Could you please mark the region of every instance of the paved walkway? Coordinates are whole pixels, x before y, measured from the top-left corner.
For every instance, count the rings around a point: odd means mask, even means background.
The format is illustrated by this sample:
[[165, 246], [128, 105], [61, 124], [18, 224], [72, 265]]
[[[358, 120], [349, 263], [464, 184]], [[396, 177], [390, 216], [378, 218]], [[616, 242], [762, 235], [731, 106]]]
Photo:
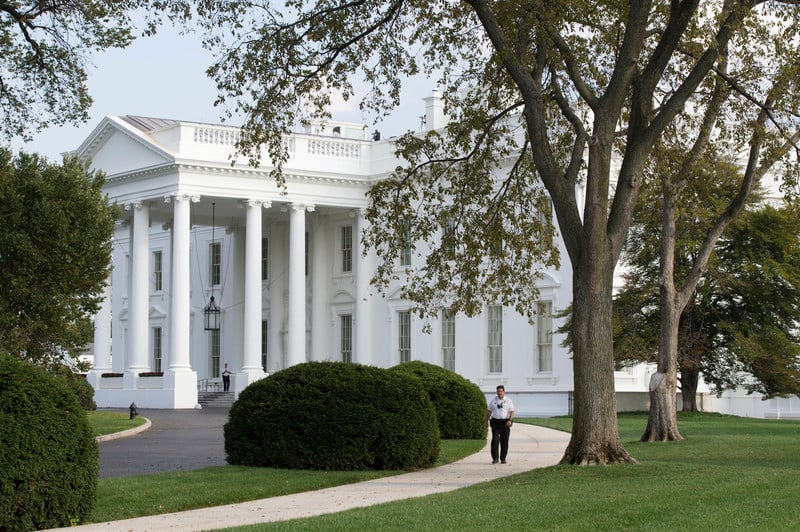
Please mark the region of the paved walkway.
[[197, 531], [294, 519], [331, 513], [404, 499], [446, 492], [537, 468], [555, 465], [562, 457], [569, 439], [569, 434], [531, 425], [517, 424], [512, 429], [508, 465], [492, 465], [487, 445], [483, 450], [460, 461], [437, 468], [430, 469], [326, 489], [223, 506], [74, 527], [63, 530], [116, 532]]

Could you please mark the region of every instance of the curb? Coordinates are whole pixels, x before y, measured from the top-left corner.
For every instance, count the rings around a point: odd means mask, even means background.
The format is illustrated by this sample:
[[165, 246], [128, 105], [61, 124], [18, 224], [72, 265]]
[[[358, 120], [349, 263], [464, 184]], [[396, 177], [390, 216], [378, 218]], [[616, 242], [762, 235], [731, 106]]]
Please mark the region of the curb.
[[96, 442], [98, 443], [117, 439], [132, 436], [140, 433], [150, 428], [153, 423], [147, 418], [142, 418], [146, 420], [144, 424], [134, 428], [119, 432], [99, 436], [95, 437]]

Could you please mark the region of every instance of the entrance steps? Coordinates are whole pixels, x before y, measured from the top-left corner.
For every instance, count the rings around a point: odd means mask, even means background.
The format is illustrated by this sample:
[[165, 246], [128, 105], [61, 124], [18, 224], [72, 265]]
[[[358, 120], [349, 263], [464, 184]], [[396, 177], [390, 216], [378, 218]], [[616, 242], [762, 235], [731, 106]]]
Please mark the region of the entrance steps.
[[198, 391], [198, 401], [202, 408], [230, 408], [233, 404], [235, 398], [233, 392], [202, 391]]

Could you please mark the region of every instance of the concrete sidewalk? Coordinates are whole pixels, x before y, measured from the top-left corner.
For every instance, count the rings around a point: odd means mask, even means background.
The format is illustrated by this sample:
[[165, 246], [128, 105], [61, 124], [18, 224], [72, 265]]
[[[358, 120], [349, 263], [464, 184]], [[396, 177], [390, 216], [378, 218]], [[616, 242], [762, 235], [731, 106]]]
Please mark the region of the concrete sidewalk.
[[487, 443], [483, 450], [460, 461], [440, 467], [363, 482], [319, 490], [217, 507], [73, 527], [63, 530], [112, 532], [199, 531], [294, 519], [331, 513], [393, 501], [442, 493], [526, 471], [557, 464], [563, 455], [570, 437], [568, 433], [525, 424], [515, 424], [511, 434], [508, 464], [492, 465]]

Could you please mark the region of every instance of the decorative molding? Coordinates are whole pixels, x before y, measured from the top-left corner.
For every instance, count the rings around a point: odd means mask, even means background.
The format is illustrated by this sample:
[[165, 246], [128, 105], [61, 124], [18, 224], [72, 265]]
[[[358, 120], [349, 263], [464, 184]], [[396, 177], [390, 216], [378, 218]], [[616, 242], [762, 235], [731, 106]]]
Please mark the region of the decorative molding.
[[303, 203], [299, 202], [294, 202], [290, 204], [290, 208], [294, 211], [297, 211], [303, 209], [307, 212], [314, 212], [315, 208], [314, 204]]
[[246, 206], [251, 207], [261, 207], [265, 209], [268, 209], [272, 207], [272, 201], [261, 199], [250, 198], [246, 199], [240, 200], [237, 206], [241, 209]]

